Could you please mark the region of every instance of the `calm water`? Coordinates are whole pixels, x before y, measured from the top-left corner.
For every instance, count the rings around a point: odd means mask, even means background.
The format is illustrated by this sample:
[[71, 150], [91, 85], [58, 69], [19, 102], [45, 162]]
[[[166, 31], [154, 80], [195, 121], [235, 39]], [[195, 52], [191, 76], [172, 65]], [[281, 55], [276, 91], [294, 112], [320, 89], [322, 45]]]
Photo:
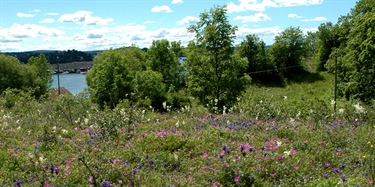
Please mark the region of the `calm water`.
[[[60, 87], [64, 87], [68, 90], [73, 94], [75, 95], [81, 92], [86, 88], [87, 88], [87, 84], [86, 82], [85, 75], [73, 73], [69, 74], [60, 74]], [[53, 88], [57, 88], [58, 86], [58, 78], [57, 74], [54, 74], [53, 77], [53, 81], [52, 86]]]

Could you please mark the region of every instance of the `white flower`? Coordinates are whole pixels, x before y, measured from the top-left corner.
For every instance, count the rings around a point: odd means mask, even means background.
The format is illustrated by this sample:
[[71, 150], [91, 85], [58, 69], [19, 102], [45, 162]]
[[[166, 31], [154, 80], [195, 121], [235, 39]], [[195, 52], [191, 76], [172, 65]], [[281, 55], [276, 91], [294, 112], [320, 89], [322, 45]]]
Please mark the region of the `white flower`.
[[287, 100], [287, 96], [284, 96], [284, 100]]
[[46, 159], [42, 156], [40, 156], [39, 159], [41, 163], [44, 163]]
[[85, 125], [88, 125], [89, 120], [90, 119], [86, 118], [84, 120]]
[[331, 105], [334, 105], [335, 103], [335, 101], [333, 100], [331, 100]]
[[363, 113], [364, 112], [364, 108], [358, 103], [355, 105], [354, 106], [355, 108], [358, 113]]
[[277, 141], [277, 146], [281, 146], [282, 144], [282, 142], [281, 141]]
[[177, 121], [175, 125], [178, 129], [179, 126], [179, 121]]
[[344, 113], [344, 109], [341, 108], [337, 111], [341, 114], [343, 114]]
[[64, 134], [68, 134], [68, 131], [66, 129], [62, 129], [62, 133]]
[[284, 156], [288, 156], [292, 154], [291, 153], [290, 151], [284, 151]]
[[167, 107], [166, 102], [163, 102], [162, 104], [164, 109], [168, 108]]

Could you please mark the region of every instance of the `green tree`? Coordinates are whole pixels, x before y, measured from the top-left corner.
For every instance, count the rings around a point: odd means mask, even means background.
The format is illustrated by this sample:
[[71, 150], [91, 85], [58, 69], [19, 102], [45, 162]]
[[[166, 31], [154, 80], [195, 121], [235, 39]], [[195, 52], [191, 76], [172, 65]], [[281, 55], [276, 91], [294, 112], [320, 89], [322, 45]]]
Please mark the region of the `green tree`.
[[30, 57], [28, 61], [28, 64], [30, 68], [36, 75], [35, 79], [33, 80], [34, 82], [34, 91], [36, 96], [40, 96], [44, 94], [49, 90], [51, 86], [53, 81], [52, 76], [53, 72], [49, 62], [47, 60], [45, 55], [41, 53], [39, 57]]
[[257, 35], [251, 34], [253, 35], [247, 35], [245, 39], [237, 46], [237, 51], [240, 57], [246, 58], [248, 62], [248, 67], [246, 73], [252, 72], [265, 71], [264, 73], [260, 73], [252, 75], [252, 78], [263, 78], [269, 75], [269, 72], [268, 72], [264, 70], [274, 69], [273, 64], [268, 61], [266, 49], [266, 45], [264, 41], [260, 39]]
[[22, 89], [25, 85], [28, 86], [32, 84], [28, 83], [27, 84], [27, 79], [25, 79], [24, 74], [25, 76], [27, 70], [25, 66], [21, 64], [19, 60], [17, 58], [3, 54], [0, 54], [0, 93], [1, 93], [8, 88], [11, 88]]
[[[154, 40], [152, 43], [151, 47], [148, 49], [146, 58], [149, 65], [153, 71], [156, 71], [161, 73], [163, 77], [163, 81], [167, 86], [168, 89], [170, 85], [179, 86], [178, 70], [180, 65], [178, 61], [175, 53], [172, 49], [170, 42], [166, 39], [161, 39], [163, 40]], [[177, 48], [174, 48], [178, 54]], [[174, 43], [175, 47], [177, 44]]]
[[162, 103], [166, 101], [167, 100], [166, 96], [165, 87], [166, 87], [164, 83], [163, 82], [163, 77], [161, 73], [148, 69], [145, 71], [140, 71], [136, 72], [135, 84], [135, 92], [136, 96], [145, 100], [150, 100], [152, 106], [157, 109], [161, 110], [162, 108]]
[[[342, 43], [340, 48], [343, 54], [342, 58], [339, 58], [338, 70], [339, 86], [339, 93], [349, 99], [359, 99], [369, 104], [375, 97], [375, 28], [373, 27], [375, 24], [375, 10], [373, 7], [375, 0], [359, 0], [348, 16], [341, 18], [341, 24], [339, 25], [342, 33], [348, 33], [346, 44]], [[334, 67], [332, 59], [327, 66], [331, 68]], [[348, 28], [350, 28], [350, 32], [348, 32]]]
[[102, 107], [106, 105], [114, 108], [122, 99], [127, 99], [135, 101], [134, 94], [135, 88], [134, 81], [137, 71], [142, 71], [146, 69], [145, 60], [145, 55], [143, 51], [135, 47], [127, 47], [129, 48], [112, 49], [104, 51], [96, 56], [94, 59], [94, 64], [92, 69], [87, 73], [86, 78], [92, 99]]
[[226, 6], [219, 6], [217, 7], [211, 8], [209, 12], [200, 13], [200, 21], [188, 28], [188, 31], [195, 34], [195, 39], [189, 42], [186, 64], [189, 72], [188, 82], [188, 86], [193, 96], [198, 97], [201, 103], [209, 106], [209, 108], [218, 107], [219, 111], [224, 105], [230, 107], [236, 100], [239, 95], [243, 92], [250, 81], [249, 76], [243, 74], [243, 69], [247, 69], [247, 60], [234, 55], [234, 40], [237, 27], [230, 26], [226, 12]]
[[279, 35], [275, 37], [275, 41], [270, 50], [272, 57], [273, 62], [275, 66], [279, 71], [280, 75], [283, 77], [287, 77], [294, 73], [299, 73], [302, 69], [302, 58], [306, 52], [304, 46], [304, 40], [305, 38], [301, 29], [293, 27], [289, 27], [283, 31]]
[[332, 49], [337, 47], [339, 46], [338, 37], [338, 36], [334, 29], [335, 26], [330, 22], [326, 22], [328, 23], [322, 23], [318, 28], [317, 34], [319, 39], [318, 42], [318, 52], [317, 56], [318, 66], [318, 71], [321, 71], [326, 70], [325, 65], [330, 56], [332, 52]]

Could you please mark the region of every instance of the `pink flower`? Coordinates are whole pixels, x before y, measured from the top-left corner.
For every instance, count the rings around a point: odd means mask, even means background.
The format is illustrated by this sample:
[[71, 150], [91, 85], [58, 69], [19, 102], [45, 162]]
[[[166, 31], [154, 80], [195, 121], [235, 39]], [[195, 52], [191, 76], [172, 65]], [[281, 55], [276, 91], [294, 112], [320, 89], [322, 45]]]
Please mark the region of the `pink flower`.
[[278, 161], [281, 161], [283, 158], [280, 154], [278, 157]]
[[119, 184], [122, 184], [124, 182], [120, 179], [117, 180]]
[[229, 164], [225, 162], [223, 165], [225, 167], [229, 167]]
[[203, 153], [203, 158], [205, 158], [209, 155], [207, 153]]
[[369, 184], [373, 184], [373, 182], [370, 178], [367, 182]]
[[275, 177], [277, 175], [274, 173], [270, 175], [273, 177]]
[[329, 162], [325, 162], [326, 167], [329, 167], [330, 165], [330, 163]]
[[93, 183], [93, 177], [91, 175], [88, 179], [89, 183]]
[[240, 181], [240, 178], [238, 176], [234, 178], [234, 182], [236, 182], [236, 183]]
[[296, 152], [292, 147], [290, 150], [290, 154], [295, 155], [296, 153]]

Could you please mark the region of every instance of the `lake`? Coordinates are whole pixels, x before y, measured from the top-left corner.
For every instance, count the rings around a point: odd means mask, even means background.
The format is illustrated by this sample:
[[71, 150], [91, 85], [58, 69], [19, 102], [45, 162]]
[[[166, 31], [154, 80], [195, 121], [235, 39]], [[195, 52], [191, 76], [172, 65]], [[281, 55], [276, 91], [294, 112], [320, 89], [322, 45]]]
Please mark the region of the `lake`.
[[[86, 82], [85, 75], [81, 74], [73, 73], [69, 73], [71, 74], [61, 74], [59, 75], [60, 83], [60, 87], [64, 87], [68, 90], [74, 95], [75, 95], [81, 92], [86, 88], [87, 88], [87, 84]], [[52, 88], [58, 88], [58, 75], [54, 73], [53, 78]]]

